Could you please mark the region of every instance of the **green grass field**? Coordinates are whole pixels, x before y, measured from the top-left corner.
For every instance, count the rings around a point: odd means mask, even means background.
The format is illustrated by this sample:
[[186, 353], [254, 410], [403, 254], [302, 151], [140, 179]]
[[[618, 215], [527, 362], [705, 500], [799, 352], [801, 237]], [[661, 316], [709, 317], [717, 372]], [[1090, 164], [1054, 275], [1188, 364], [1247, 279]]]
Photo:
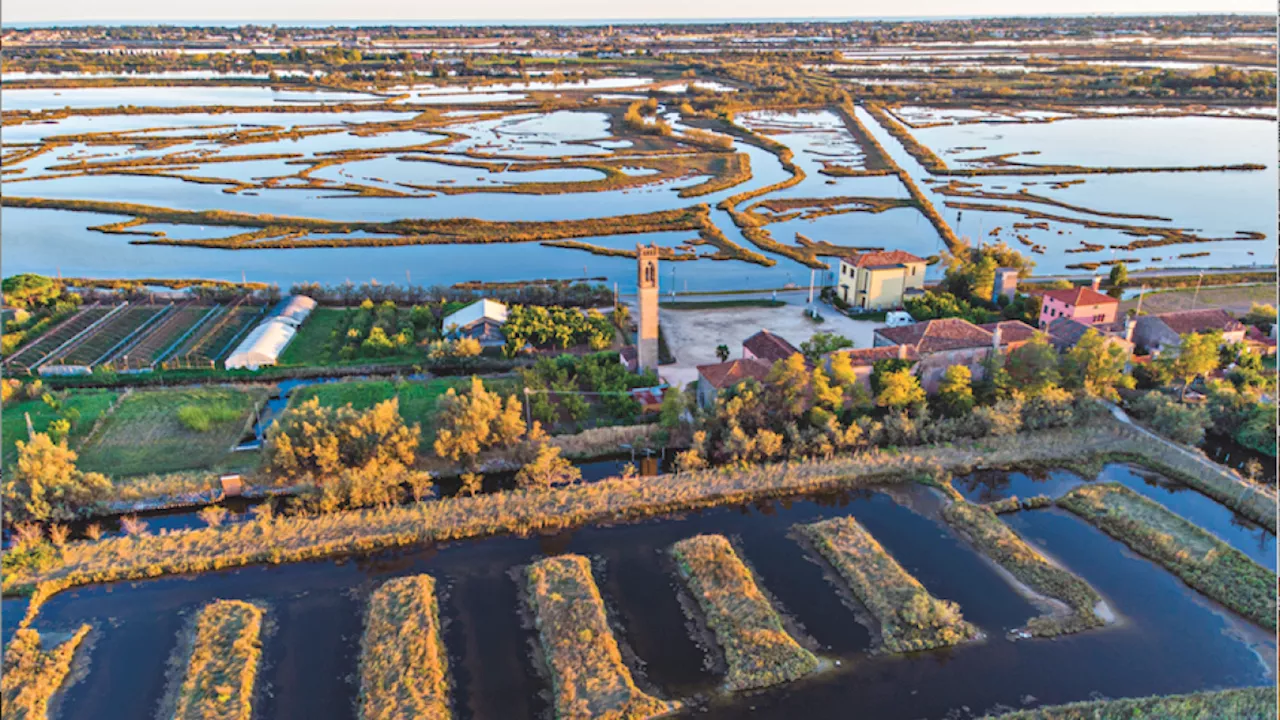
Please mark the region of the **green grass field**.
[[[369, 408], [378, 403], [398, 396], [400, 416], [409, 424], [420, 423], [425, 443], [434, 440], [434, 417], [438, 400], [450, 388], [460, 389], [468, 386], [471, 379], [451, 377], [417, 381], [368, 380], [328, 383], [299, 388], [291, 397], [291, 406], [317, 397], [323, 407], [339, 407], [349, 403], [357, 410]], [[504, 395], [519, 392], [519, 380], [513, 376], [484, 381], [486, 388]]]
[[337, 326], [346, 310], [341, 308], [316, 307], [302, 325], [297, 334], [284, 351], [279, 359], [280, 365], [293, 365], [314, 364], [330, 357], [326, 347], [332, 333]]
[[[3, 465], [8, 466], [17, 460], [16, 441], [27, 439], [26, 416], [30, 416], [35, 432], [44, 432], [51, 421], [59, 418], [59, 412], [42, 400], [28, 400], [6, 404], [3, 409], [0, 433], [3, 437]], [[73, 408], [79, 412], [79, 420], [72, 429], [69, 438], [69, 445], [74, 449], [102, 415], [108, 410], [119, 395], [118, 391], [102, 390], [87, 390], [83, 391], [69, 391], [63, 403], [63, 408]]]
[[[238, 441], [256, 406], [266, 400], [267, 388], [209, 388], [139, 391], [129, 394], [107, 420], [101, 432], [80, 449], [80, 466], [83, 470], [101, 472], [110, 476], [122, 476], [196, 469], [215, 469], [244, 466], [246, 458], [230, 452], [230, 448]], [[204, 417], [208, 429], [198, 430], [188, 426], [192, 415]]]

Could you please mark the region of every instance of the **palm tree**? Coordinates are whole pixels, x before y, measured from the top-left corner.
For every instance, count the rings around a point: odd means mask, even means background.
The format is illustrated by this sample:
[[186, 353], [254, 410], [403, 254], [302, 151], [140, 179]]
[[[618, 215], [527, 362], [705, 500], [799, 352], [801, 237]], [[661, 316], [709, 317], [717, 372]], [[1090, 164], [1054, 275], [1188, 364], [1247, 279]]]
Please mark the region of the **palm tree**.
[[730, 351], [727, 345], [721, 344], [716, 349], [716, 355], [721, 362], [728, 362]]

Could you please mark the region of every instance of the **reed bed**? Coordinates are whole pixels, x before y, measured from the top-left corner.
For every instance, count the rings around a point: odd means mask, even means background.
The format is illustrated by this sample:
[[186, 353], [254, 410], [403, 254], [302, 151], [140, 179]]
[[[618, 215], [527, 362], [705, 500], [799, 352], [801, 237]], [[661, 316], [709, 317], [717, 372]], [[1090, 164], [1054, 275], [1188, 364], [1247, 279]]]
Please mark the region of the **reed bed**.
[[1277, 576], [1209, 533], [1158, 504], [1117, 483], [1080, 486], [1058, 500], [1059, 505], [1076, 514], [1144, 556], [1162, 565], [1197, 590], [1263, 627], [1276, 631]]
[[219, 600], [204, 606], [196, 620], [194, 640], [185, 667], [185, 675], [178, 690], [173, 715], [174, 720], [249, 720], [252, 716], [252, 698], [261, 658], [262, 609], [247, 602], [232, 600]]
[[539, 561], [529, 566], [527, 572], [527, 588], [543, 653], [552, 676], [556, 717], [562, 719], [635, 720], [663, 715], [678, 709], [680, 703], [663, 701], [645, 693], [637, 687], [622, 657], [616, 640], [606, 618], [604, 603], [592, 575], [589, 559], [576, 555], [564, 555]]
[[449, 705], [447, 652], [441, 638], [435, 582], [431, 576], [423, 574], [388, 581], [376, 590], [370, 599], [361, 645], [360, 665], [359, 716], [361, 720], [388, 720], [415, 718], [423, 720], [441, 720], [451, 717]]
[[677, 542], [671, 549], [681, 576], [700, 606], [717, 641], [725, 653], [728, 669], [725, 685], [731, 691], [754, 689], [791, 681], [815, 671], [819, 666], [818, 658], [801, 646], [787, 632], [778, 613], [758, 587], [752, 573], [737, 555], [727, 539], [719, 535], [700, 535]]
[[833, 566], [878, 623], [882, 650], [893, 653], [910, 652], [950, 646], [976, 639], [980, 634], [978, 628], [965, 621], [955, 603], [935, 598], [911, 575], [852, 517], [840, 517], [795, 528]]
[[977, 548], [1008, 571], [1017, 579], [1039, 594], [1062, 601], [1072, 610], [1066, 615], [1052, 613], [1032, 618], [1025, 629], [1034, 636], [1049, 637], [1082, 631], [1103, 625], [1104, 621], [1096, 614], [1095, 609], [1102, 599], [1088, 583], [1066, 570], [1051, 563], [996, 516], [992, 509], [957, 500], [945, 507], [942, 513], [947, 522], [970, 539]]
[[357, 510], [312, 516], [293, 516], [164, 534], [68, 543], [55, 564], [37, 572], [11, 571], [4, 576], [5, 593], [32, 592], [31, 614], [41, 600], [63, 589], [79, 585], [237, 567], [259, 563], [286, 563], [431, 542], [508, 533], [532, 533], [806, 493], [832, 491], [888, 483], [904, 483], [949, 472], [963, 474], [978, 468], [1003, 468], [1030, 465], [1048, 466], [1116, 455], [1130, 447], [1123, 433], [1099, 423], [1098, 427], [1053, 430], [918, 448], [906, 453], [871, 450], [834, 459], [770, 464], [747, 468], [729, 468], [645, 478], [613, 478], [595, 483], [536, 492], [518, 490], [378, 509]]
[[[1145, 718], [1164, 720], [1274, 720], [1277, 716], [1277, 688], [1273, 685], [1264, 687], [1243, 688], [1179, 695], [1081, 702], [1020, 711], [999, 715], [1000, 720], [1136, 720]], [[994, 715], [983, 720], [994, 720]]]
[[8, 720], [45, 720], [48, 716], [50, 700], [59, 691], [70, 674], [76, 653], [91, 629], [89, 625], [82, 625], [71, 637], [55, 647], [44, 649], [40, 635], [35, 630], [24, 628], [16, 630], [4, 653], [3, 672], [0, 681], [0, 714]]

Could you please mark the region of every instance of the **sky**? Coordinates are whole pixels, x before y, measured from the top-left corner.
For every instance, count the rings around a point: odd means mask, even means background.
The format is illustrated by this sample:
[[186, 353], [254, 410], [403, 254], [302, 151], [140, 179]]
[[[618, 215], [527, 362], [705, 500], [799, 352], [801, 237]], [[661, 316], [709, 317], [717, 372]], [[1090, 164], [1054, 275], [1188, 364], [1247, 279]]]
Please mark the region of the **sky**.
[[1009, 15], [1148, 14], [1222, 12], [1275, 13], [1274, 0], [1031, 0], [969, 0], [959, 7], [953, 0], [898, 0], [890, 4], [841, 0], [791, 0], [783, 4], [773, 0], [656, 0], [620, 5], [592, 0], [469, 0], [465, 2], [445, 2], [441, 0], [258, 0], [219, 0], [215, 2], [175, 2], [171, 0], [4, 0], [0, 5], [0, 20], [5, 25], [39, 22], [87, 23], [92, 21], [181, 22], [204, 21], [227, 23], [255, 22], [398, 21], [446, 22], [471, 21], [525, 21], [651, 19], [841, 18], [955, 16], [959, 10], [967, 17]]

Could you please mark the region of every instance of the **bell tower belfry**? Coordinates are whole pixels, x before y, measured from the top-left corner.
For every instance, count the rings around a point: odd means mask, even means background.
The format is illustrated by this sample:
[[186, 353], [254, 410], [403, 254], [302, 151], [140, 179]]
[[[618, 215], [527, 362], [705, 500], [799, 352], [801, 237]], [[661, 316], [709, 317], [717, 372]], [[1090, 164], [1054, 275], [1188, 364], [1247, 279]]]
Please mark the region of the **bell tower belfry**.
[[637, 340], [638, 364], [641, 371], [658, 368], [658, 304], [659, 250], [655, 243], [647, 247], [637, 243], [638, 285], [638, 307], [639, 311]]

